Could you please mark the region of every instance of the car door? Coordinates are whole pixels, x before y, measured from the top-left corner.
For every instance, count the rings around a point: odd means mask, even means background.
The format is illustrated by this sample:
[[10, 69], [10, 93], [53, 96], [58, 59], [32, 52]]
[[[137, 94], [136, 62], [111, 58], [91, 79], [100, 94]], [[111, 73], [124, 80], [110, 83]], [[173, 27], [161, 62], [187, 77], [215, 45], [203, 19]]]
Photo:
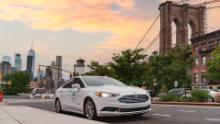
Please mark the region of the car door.
[[83, 92], [83, 88], [85, 88], [85, 87], [80, 78], [75, 78], [73, 82], [73, 84], [78, 84], [80, 85], [80, 89], [76, 88], [72, 88], [72, 92], [70, 98], [69, 106], [73, 106], [71, 107], [75, 110], [73, 111], [80, 111], [78, 112], [82, 111], [82, 106]]
[[60, 92], [60, 97], [59, 97], [61, 101], [61, 105], [62, 104], [64, 108], [69, 109], [69, 105], [68, 105], [70, 101], [69, 100], [70, 94], [72, 91], [72, 85], [73, 81], [68, 81], [62, 88], [59, 92]]

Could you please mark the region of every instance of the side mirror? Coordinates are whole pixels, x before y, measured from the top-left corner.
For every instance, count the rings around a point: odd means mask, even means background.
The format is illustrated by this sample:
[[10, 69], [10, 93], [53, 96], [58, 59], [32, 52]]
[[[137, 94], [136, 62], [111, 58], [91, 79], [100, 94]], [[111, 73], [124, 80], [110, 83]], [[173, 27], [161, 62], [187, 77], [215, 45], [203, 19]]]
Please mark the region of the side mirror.
[[78, 84], [72, 84], [72, 88], [80, 89], [80, 85]]

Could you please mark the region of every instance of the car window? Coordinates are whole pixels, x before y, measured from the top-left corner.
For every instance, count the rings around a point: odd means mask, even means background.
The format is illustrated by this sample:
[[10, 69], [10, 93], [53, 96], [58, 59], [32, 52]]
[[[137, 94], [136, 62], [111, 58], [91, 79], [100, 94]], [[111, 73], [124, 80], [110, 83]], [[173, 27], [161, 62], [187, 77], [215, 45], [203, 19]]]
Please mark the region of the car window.
[[182, 91], [178, 89], [175, 89], [171, 90], [167, 93], [172, 94], [178, 94], [182, 93]]
[[72, 81], [69, 82], [62, 87], [64, 88], [72, 88]]
[[120, 81], [113, 78], [112, 78], [105, 76], [83, 76], [83, 80], [85, 81], [86, 85], [91, 86], [103, 86], [107, 85], [118, 86], [127, 86], [121, 82]]
[[82, 79], [76, 78], [74, 80], [74, 84], [79, 84], [81, 88], [84, 88], [85, 87], [82, 81], [80, 80]]

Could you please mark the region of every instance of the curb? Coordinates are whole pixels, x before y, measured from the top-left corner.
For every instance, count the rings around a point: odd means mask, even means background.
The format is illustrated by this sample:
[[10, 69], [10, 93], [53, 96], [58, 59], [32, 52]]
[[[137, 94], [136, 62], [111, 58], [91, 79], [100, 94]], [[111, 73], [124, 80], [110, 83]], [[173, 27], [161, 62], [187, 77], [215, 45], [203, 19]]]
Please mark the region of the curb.
[[180, 105], [195, 106], [211, 106], [214, 107], [212, 106], [220, 107], [220, 103], [207, 103], [193, 102], [152, 102], [152, 104], [156, 104], [167, 105]]

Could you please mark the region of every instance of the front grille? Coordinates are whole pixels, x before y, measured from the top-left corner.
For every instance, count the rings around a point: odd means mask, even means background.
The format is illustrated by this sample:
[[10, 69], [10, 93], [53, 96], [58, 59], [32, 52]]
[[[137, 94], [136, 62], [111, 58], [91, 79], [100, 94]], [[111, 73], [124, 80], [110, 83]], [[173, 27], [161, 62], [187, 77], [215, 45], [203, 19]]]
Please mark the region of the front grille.
[[146, 95], [128, 95], [121, 97], [119, 100], [119, 102], [124, 103], [140, 103], [147, 102], [149, 99], [150, 98]]
[[121, 112], [128, 112], [141, 111], [150, 109], [150, 106], [147, 106], [147, 107], [133, 108], [125, 108], [118, 110]]
[[101, 110], [102, 111], [116, 112], [129, 112], [142, 111], [150, 109], [150, 106], [145, 106], [147, 107], [132, 108], [124, 108], [110, 107], [106, 107]]

